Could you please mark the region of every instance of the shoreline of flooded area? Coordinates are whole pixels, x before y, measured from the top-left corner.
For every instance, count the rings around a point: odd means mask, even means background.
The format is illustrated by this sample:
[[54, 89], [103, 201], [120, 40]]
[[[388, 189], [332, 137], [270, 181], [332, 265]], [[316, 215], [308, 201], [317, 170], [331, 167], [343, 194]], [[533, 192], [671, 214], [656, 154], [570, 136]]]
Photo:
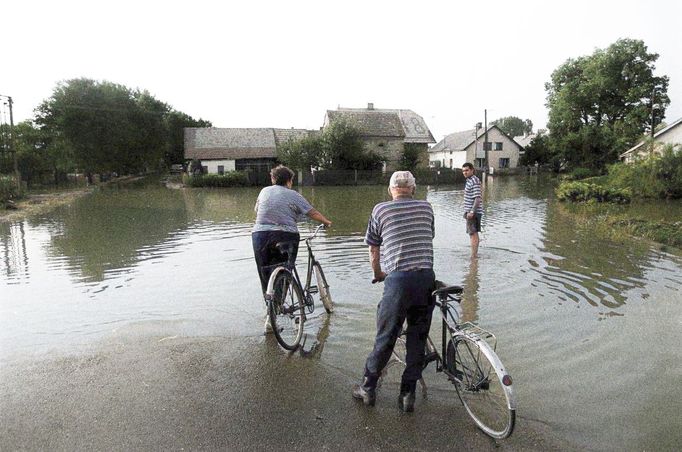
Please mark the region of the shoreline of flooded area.
[[[169, 190], [157, 185], [142, 187], [110, 187], [44, 214], [0, 226], [0, 371], [5, 384], [0, 395], [3, 441], [27, 429], [39, 430], [46, 446], [93, 445], [74, 437], [80, 429], [103, 441], [122, 434], [126, 445], [146, 444], [143, 433], [159, 428], [170, 433], [157, 444], [187, 444], [194, 448], [275, 446], [274, 439], [257, 438], [263, 418], [273, 417], [286, 426], [287, 406], [306, 419], [304, 433], [290, 435], [280, 448], [305, 448], [305, 434], [317, 438], [310, 443], [324, 447], [324, 432], [333, 430], [332, 420], [354, 426], [339, 429], [338, 444], [358, 447], [361, 438], [375, 449], [391, 448], [389, 429], [425, 429], [432, 434], [440, 416], [453, 417], [453, 425], [473, 448], [494, 447], [468, 418], [454, 392], [442, 387], [432, 368], [426, 371], [434, 390], [411, 419], [398, 414], [396, 384], [388, 383], [377, 412], [359, 410], [349, 396], [350, 384], [359, 378], [373, 339], [376, 307], [382, 287], [372, 284], [363, 232], [373, 205], [387, 198], [385, 187], [304, 187], [299, 191], [335, 224], [314, 243], [316, 257], [322, 262], [337, 308], [327, 324], [320, 306], [306, 325], [308, 354], [287, 355], [262, 334], [264, 307], [254, 264], [250, 233], [258, 189], [214, 190]], [[486, 184], [481, 257], [472, 262], [461, 213], [462, 187], [419, 187], [417, 197], [432, 202], [435, 214], [434, 265], [438, 279], [465, 287], [462, 315], [496, 334], [500, 358], [512, 374], [519, 407], [519, 430], [500, 446], [512, 449], [667, 449], [680, 442], [682, 390], [678, 388], [682, 308], [682, 254], [638, 240], [619, 241], [600, 236], [555, 202], [551, 183], [537, 177], [493, 178]], [[422, 447], [446, 448], [448, 443], [421, 435]], [[232, 412], [251, 419], [252, 423], [226, 425]], [[312, 225], [301, 223], [302, 236], [310, 233]], [[232, 443], [219, 429], [240, 440]], [[291, 381], [307, 383], [291, 390]], [[191, 439], [183, 443], [177, 431]], [[457, 435], [445, 437], [456, 445]], [[682, 214], [668, 208], [668, 216]]]

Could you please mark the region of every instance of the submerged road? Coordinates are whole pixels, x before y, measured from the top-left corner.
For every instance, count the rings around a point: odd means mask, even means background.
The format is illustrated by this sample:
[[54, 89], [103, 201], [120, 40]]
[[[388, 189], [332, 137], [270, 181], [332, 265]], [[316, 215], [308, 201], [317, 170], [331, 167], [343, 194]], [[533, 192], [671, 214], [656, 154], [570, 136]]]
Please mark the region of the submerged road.
[[160, 337], [141, 334], [111, 337], [84, 352], [7, 360], [0, 365], [0, 450], [404, 450], [568, 450], [576, 448], [559, 440], [549, 426], [523, 417], [522, 405], [515, 433], [507, 440], [495, 441], [482, 434], [473, 424], [454, 394], [430, 394], [426, 400], [418, 393], [416, 413], [402, 414], [397, 407], [397, 385], [386, 383], [380, 390], [376, 406], [368, 409], [351, 398], [349, 389], [358, 376], [317, 359], [320, 348], [313, 347], [305, 353], [286, 354], [270, 337]]

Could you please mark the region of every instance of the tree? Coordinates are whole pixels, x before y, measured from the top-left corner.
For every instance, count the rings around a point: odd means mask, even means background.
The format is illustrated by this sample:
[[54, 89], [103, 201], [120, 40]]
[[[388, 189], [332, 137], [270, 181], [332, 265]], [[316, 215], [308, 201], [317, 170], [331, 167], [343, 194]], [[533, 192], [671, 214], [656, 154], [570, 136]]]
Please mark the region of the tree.
[[172, 110], [166, 116], [166, 127], [168, 131], [168, 140], [164, 156], [164, 160], [167, 166], [176, 163], [181, 163], [185, 161], [184, 154], [184, 128], [191, 127], [212, 127], [212, 122], [201, 119], [196, 120], [187, 114], [178, 111]]
[[277, 159], [290, 168], [310, 171], [311, 167], [317, 167], [321, 166], [322, 160], [322, 142], [321, 137], [313, 136], [306, 136], [299, 139], [290, 139], [280, 145], [277, 150]]
[[511, 137], [519, 136], [532, 133], [533, 124], [530, 119], [523, 120], [514, 116], [509, 116], [507, 117], [503, 117], [491, 122], [491, 125], [496, 125], [505, 133]]
[[196, 121], [183, 113], [173, 111], [169, 105], [155, 98], [148, 91], [132, 90], [124, 86], [105, 81], [98, 81], [82, 78], [63, 82], [57, 85], [51, 97], [43, 102], [37, 109], [36, 122], [50, 138], [52, 144], [66, 147], [78, 167], [87, 173], [100, 173], [115, 172], [126, 174], [157, 169], [163, 162], [172, 163], [184, 160], [183, 152], [184, 140], [183, 129], [187, 126], [210, 126], [209, 121]]
[[401, 156], [400, 163], [400, 169], [405, 170], [414, 171], [422, 159], [423, 149], [419, 144], [413, 143], [405, 143], [403, 152]]
[[382, 157], [375, 153], [365, 149], [365, 145], [357, 128], [347, 121], [341, 119], [333, 122], [323, 131], [321, 140], [322, 148], [322, 153], [321, 166], [327, 169], [343, 169], [372, 170], [380, 168], [383, 161]]
[[591, 55], [568, 60], [552, 73], [550, 82], [546, 84], [549, 119], [548, 126], [551, 132], [549, 145], [554, 157], [573, 167], [585, 167], [601, 171], [608, 164], [617, 160], [619, 154], [636, 143], [644, 132], [660, 122], [670, 101], [667, 95], [668, 76], [654, 76], [655, 64], [659, 54], [648, 53], [646, 45], [641, 40], [621, 39], [604, 50], [598, 49]]

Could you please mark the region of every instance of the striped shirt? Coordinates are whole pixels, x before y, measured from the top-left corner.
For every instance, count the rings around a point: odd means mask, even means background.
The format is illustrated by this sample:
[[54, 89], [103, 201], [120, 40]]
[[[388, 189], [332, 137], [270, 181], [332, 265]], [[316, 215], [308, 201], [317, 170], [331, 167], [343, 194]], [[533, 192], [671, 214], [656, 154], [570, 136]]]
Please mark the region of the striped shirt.
[[387, 274], [396, 271], [403, 271], [433, 268], [433, 248], [432, 241], [435, 235], [434, 216], [431, 205], [426, 201], [409, 198], [399, 198], [395, 200], [381, 203], [375, 206], [370, 217], [365, 238], [365, 243], [373, 246], [380, 246], [382, 270]]
[[469, 212], [473, 210], [474, 202], [477, 197], [480, 198], [480, 201], [476, 210], [475, 209], [475, 213], [482, 214], [483, 212], [483, 205], [482, 198], [481, 183], [477, 176], [473, 175], [466, 179], [465, 187], [464, 192], [464, 211]]

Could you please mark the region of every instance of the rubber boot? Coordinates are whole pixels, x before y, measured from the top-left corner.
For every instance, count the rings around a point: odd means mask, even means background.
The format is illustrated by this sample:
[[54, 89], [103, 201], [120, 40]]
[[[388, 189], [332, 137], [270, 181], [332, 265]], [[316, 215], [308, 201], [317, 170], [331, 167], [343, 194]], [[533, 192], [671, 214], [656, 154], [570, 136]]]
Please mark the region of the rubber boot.
[[415, 399], [416, 383], [401, 383], [401, 389], [398, 401], [398, 406], [401, 411], [406, 412], [414, 412]]
[[356, 399], [363, 401], [364, 405], [369, 406], [374, 406], [376, 399], [376, 380], [369, 377], [365, 377], [362, 383], [354, 385], [352, 391], [352, 396]]

